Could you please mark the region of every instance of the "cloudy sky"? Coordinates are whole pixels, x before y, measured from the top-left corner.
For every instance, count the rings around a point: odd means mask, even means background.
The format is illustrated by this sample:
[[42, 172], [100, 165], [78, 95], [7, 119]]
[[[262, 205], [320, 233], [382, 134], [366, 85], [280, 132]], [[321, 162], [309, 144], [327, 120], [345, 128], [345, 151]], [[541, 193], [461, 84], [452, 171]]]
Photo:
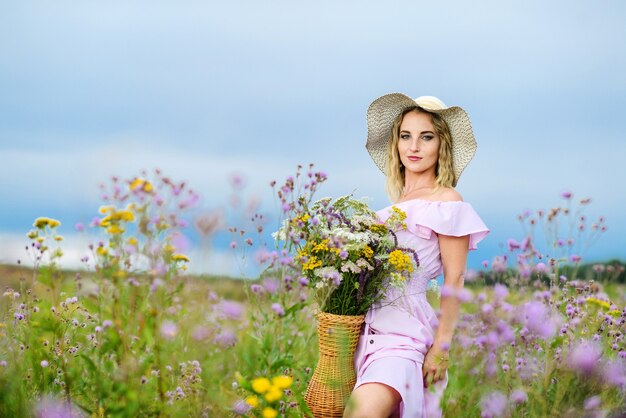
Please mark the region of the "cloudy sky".
[[[493, 232], [470, 257], [472, 267], [500, 252], [500, 244], [510, 237], [522, 238], [516, 215], [526, 209], [548, 208], [563, 203], [559, 193], [570, 189], [576, 198], [592, 197], [588, 217], [607, 216], [608, 232], [584, 255], [588, 261], [626, 256], [625, 132], [626, 88], [626, 7], [623, 2], [556, 1], [552, 2], [386, 2], [349, 1], [193, 2], [2, 2], [0, 15], [0, 262], [14, 262], [34, 218], [45, 214], [63, 221], [70, 253], [80, 254], [83, 243], [72, 235], [71, 224], [92, 219], [100, 203], [97, 185], [113, 175], [134, 176], [141, 169], [158, 167], [174, 179], [187, 180], [202, 196], [201, 209], [225, 208], [229, 192], [228, 176], [236, 171], [247, 177], [247, 190], [271, 206], [270, 180], [285, 178], [299, 164], [312, 162], [330, 176], [320, 194], [368, 196], [376, 209], [388, 205], [383, 178], [365, 150], [365, 112], [371, 100], [390, 92], [402, 92], [411, 96], [435, 95], [449, 105], [461, 105], [470, 115], [478, 143], [478, 151], [456, 188], [478, 212]], [[216, 241], [216, 252], [226, 245], [226, 238]]]

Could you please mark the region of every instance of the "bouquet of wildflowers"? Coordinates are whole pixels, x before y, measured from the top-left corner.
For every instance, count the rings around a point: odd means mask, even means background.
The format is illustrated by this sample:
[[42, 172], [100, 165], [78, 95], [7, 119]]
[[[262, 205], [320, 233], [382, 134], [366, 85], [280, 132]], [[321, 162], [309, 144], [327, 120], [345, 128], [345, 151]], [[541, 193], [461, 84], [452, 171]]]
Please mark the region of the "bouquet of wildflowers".
[[289, 217], [284, 220], [279, 230], [273, 234], [275, 239], [286, 241], [295, 254], [295, 262], [301, 269], [303, 279], [312, 290], [321, 311], [341, 315], [362, 315], [375, 303], [383, 300], [386, 289], [390, 286], [401, 288], [420, 262], [414, 250], [399, 247], [394, 231], [405, 227], [406, 214], [394, 206], [392, 215], [383, 224], [365, 203], [346, 195], [334, 201], [330, 198], [319, 199], [310, 205], [301, 198]]

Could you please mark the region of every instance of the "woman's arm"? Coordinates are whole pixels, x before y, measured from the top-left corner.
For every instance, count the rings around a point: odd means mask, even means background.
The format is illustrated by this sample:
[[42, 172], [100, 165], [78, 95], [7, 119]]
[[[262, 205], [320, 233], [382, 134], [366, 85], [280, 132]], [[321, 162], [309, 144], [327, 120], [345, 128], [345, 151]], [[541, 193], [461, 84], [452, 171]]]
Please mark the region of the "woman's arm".
[[454, 292], [440, 297], [440, 310], [441, 314], [439, 324], [435, 338], [435, 343], [445, 343], [449, 345], [452, 339], [459, 311], [459, 301], [456, 296], [457, 292], [463, 288], [464, 284], [464, 275], [466, 271], [466, 263], [469, 245], [469, 235], [458, 237], [439, 235], [439, 243], [444, 276], [444, 287]]
[[441, 358], [447, 358], [447, 351], [450, 345], [459, 313], [459, 301], [455, 294], [463, 288], [469, 242], [469, 235], [459, 237], [439, 235], [439, 244], [444, 276], [444, 287], [454, 292], [444, 292], [449, 295], [442, 295], [440, 302], [440, 312], [439, 323], [433, 343], [424, 361], [423, 373], [426, 385], [432, 381], [443, 379], [448, 363]]

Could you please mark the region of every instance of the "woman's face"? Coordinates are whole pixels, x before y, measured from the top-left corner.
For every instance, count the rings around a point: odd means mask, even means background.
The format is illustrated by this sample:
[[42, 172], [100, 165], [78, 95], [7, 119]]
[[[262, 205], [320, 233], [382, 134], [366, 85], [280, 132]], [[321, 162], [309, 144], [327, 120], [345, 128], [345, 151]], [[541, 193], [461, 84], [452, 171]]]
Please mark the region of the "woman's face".
[[403, 118], [400, 128], [398, 143], [398, 150], [400, 159], [406, 170], [417, 173], [425, 173], [432, 169], [434, 174], [439, 155], [440, 139], [436, 132], [431, 120], [431, 116], [427, 113], [422, 112], [410, 111]]

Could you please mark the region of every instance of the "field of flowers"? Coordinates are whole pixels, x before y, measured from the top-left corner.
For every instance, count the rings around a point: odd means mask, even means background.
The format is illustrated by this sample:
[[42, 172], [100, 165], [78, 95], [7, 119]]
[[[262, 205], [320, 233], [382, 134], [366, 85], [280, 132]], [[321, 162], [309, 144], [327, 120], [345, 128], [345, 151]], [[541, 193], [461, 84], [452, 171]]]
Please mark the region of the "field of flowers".
[[[191, 259], [179, 250], [177, 238], [191, 225], [186, 215], [199, 196], [184, 183], [175, 182], [157, 171], [125, 180], [114, 177], [103, 189], [105, 201], [89, 226], [76, 225], [77, 230], [99, 230], [103, 239], [96, 238], [83, 259], [85, 270], [71, 271], [62, 268], [64, 224], [45, 216], [34, 220], [26, 250], [36, 267], [0, 267], [0, 417], [198, 416], [209, 417], [239, 416], [271, 417], [308, 415], [303, 393], [317, 361], [315, 311], [307, 278], [298, 270], [293, 248], [264, 240], [267, 216], [251, 213], [241, 225], [231, 226], [232, 246], [240, 258], [260, 263], [264, 270], [254, 281], [186, 274]], [[433, 288], [428, 297], [435, 310], [441, 297], [458, 297], [463, 304], [450, 354], [449, 385], [442, 403], [446, 417], [616, 417], [626, 413], [626, 309], [624, 266], [618, 261], [586, 265], [580, 254], [607, 229], [602, 218], [590, 224], [583, 213], [590, 199], [577, 200], [565, 192], [560, 207], [519, 214], [524, 237], [507, 241], [505, 251], [484, 262], [481, 271], [468, 271], [465, 289], [457, 294], [446, 288]], [[309, 166], [298, 170], [281, 185], [272, 182], [280, 220], [295, 216], [299, 199], [310, 199], [327, 176]]]

